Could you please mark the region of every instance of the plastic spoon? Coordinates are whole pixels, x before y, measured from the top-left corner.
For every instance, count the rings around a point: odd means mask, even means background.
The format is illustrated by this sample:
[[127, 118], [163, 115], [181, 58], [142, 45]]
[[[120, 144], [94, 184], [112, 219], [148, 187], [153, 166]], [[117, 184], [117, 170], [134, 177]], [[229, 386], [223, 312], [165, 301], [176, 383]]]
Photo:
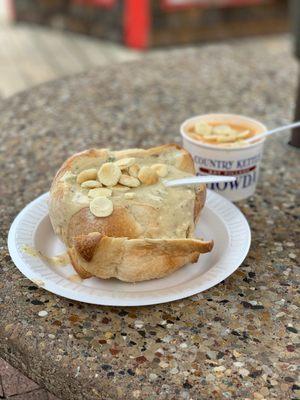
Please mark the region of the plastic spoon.
[[175, 187], [179, 186], [192, 185], [209, 183], [228, 182], [232, 182], [236, 180], [236, 177], [232, 176], [225, 176], [211, 175], [207, 175], [205, 176], [196, 176], [178, 179], [172, 180], [167, 180], [163, 181], [164, 185], [168, 187]]
[[280, 127], [267, 131], [261, 133], [252, 137], [243, 140], [249, 143], [256, 141], [265, 137], [273, 134], [279, 132], [292, 128], [294, 128], [300, 126], [300, 121], [297, 121], [297, 122]]

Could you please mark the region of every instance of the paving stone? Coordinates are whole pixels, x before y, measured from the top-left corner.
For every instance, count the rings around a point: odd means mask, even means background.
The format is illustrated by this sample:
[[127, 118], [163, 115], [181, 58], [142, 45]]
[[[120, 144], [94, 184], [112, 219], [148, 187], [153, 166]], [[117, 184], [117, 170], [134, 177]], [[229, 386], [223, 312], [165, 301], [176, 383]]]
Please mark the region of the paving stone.
[[24, 393], [9, 397], [9, 400], [48, 400], [48, 393], [43, 389], [37, 389], [39, 390], [35, 390], [28, 393]]
[[48, 392], [48, 400], [61, 400], [59, 398], [52, 394], [53, 393]]
[[7, 362], [0, 358], [0, 374], [2, 381], [2, 385], [4, 393], [7, 397], [32, 391], [40, 387], [34, 382], [21, 373], [16, 369], [7, 363]]

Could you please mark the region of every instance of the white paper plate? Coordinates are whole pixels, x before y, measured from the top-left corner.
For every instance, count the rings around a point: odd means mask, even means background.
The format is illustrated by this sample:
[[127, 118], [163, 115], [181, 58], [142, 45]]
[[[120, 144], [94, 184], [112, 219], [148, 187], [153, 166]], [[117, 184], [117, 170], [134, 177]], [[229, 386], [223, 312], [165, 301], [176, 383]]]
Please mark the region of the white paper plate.
[[87, 279], [80, 282], [72, 282], [68, 278], [76, 273], [71, 265], [56, 267], [51, 266], [43, 260], [25, 253], [23, 249], [24, 245], [30, 246], [49, 256], [59, 255], [65, 251], [65, 246], [54, 233], [49, 219], [47, 202], [49, 194], [47, 193], [39, 197], [26, 206], [15, 219], [10, 229], [8, 239], [8, 246], [11, 257], [18, 269], [29, 279], [35, 282], [42, 281], [44, 289], [67, 298], [83, 302], [101, 305], [122, 306], [138, 306], [169, 302], [190, 296], [210, 288], [222, 281], [234, 272], [246, 257], [251, 243], [251, 235], [249, 226], [243, 214], [230, 202], [216, 193], [208, 191], [207, 201], [196, 230], [196, 234], [207, 239], [213, 239], [215, 244], [212, 253], [201, 255], [198, 262], [194, 264], [189, 264], [167, 277], [161, 279], [137, 283], [125, 283], [115, 279], [103, 280], [96, 278]]

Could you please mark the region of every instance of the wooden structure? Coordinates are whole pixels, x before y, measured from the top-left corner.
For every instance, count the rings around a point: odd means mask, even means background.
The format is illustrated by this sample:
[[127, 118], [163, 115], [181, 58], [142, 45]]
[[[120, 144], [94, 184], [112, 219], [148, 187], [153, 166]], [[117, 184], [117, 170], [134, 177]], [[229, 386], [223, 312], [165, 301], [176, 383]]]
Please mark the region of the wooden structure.
[[278, 33], [288, 30], [287, 5], [287, 0], [11, 0], [14, 2], [15, 16], [16, 21], [26, 21], [49, 25], [123, 43], [129, 47], [141, 49], [158, 46], [196, 43], [201, 41], [216, 40], [269, 33]]

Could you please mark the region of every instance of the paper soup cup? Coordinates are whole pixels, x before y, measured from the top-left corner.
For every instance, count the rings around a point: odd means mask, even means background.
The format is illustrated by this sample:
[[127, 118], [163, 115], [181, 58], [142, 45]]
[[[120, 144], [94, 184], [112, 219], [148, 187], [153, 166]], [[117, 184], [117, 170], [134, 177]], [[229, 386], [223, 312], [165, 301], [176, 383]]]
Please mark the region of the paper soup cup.
[[245, 199], [254, 194], [259, 174], [259, 167], [262, 156], [264, 142], [265, 138], [253, 144], [239, 147], [228, 147], [214, 146], [197, 140], [192, 138], [186, 133], [189, 126], [196, 122], [202, 121], [208, 123], [214, 123], [240, 125], [246, 128], [253, 129], [258, 133], [268, 130], [266, 126], [256, 120], [241, 115], [229, 114], [206, 114], [187, 119], [181, 126], [180, 130], [183, 140], [183, 147], [192, 155], [194, 162], [197, 175], [209, 175], [236, 176], [237, 180], [234, 182], [227, 182], [207, 184], [207, 187], [217, 192], [232, 201], [236, 201]]

